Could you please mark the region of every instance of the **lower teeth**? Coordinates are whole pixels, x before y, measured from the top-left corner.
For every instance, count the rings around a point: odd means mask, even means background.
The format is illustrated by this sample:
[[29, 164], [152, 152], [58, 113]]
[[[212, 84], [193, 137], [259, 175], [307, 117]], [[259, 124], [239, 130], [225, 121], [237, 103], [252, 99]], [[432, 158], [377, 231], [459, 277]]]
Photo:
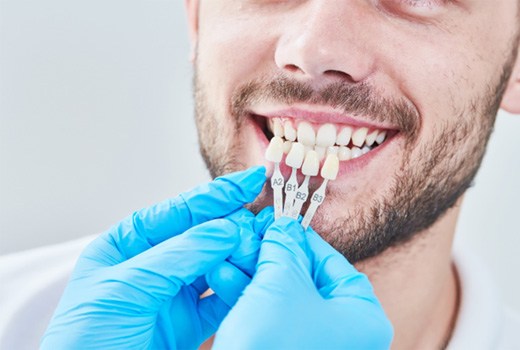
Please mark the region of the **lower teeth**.
[[[320, 161], [324, 159], [327, 155], [332, 154], [337, 155], [340, 161], [346, 161], [357, 158], [365, 154], [379, 146], [375, 144], [371, 146], [366, 145], [362, 148], [351, 145], [352, 146], [341, 146], [337, 145], [326, 148], [318, 146], [310, 147], [312, 146], [305, 146], [306, 151], [313, 150], [317, 152]], [[292, 148], [292, 146], [295, 142], [284, 140], [283, 143], [283, 153], [288, 154]]]

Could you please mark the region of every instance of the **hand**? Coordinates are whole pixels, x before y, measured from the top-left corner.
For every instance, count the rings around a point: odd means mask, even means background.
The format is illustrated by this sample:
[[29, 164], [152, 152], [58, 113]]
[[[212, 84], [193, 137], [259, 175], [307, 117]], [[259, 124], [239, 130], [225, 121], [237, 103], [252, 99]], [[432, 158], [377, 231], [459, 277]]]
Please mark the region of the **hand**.
[[[282, 217], [268, 228], [262, 240], [256, 272], [251, 280], [239, 269], [230, 264], [227, 265], [226, 277], [238, 282], [230, 285], [218, 284], [219, 271], [212, 273], [212, 287], [228, 301], [238, 300], [222, 323], [217, 333], [214, 345], [216, 349], [389, 349], [393, 335], [392, 327], [374, 293], [371, 285], [366, 276], [358, 271], [341, 255], [311, 229], [305, 233], [298, 221]], [[242, 295], [238, 297], [245, 285]], [[240, 324], [240, 330], [235, 329]]]
[[67, 287], [42, 341], [42, 349], [84, 349], [158, 348], [181, 349], [196, 348], [215, 331], [230, 308], [215, 295], [202, 299], [198, 298], [207, 288], [204, 275], [228, 257], [239, 245], [239, 227], [223, 217], [241, 208], [245, 203], [253, 201], [260, 192], [265, 181], [265, 168], [257, 167], [244, 172], [230, 174], [177, 197], [136, 213], [113, 227], [89, 245], [80, 257]]

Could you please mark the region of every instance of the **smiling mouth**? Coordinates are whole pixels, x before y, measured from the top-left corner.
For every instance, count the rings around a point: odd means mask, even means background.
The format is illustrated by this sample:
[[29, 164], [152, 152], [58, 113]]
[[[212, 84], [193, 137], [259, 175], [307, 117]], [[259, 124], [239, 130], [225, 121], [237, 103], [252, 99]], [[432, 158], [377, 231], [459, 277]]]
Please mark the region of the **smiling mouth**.
[[333, 123], [329, 122], [321, 123], [312, 122], [299, 118], [286, 116], [282, 117], [270, 117], [255, 115], [252, 117], [260, 126], [263, 131], [265, 136], [269, 141], [276, 136], [282, 138], [284, 142], [284, 153], [288, 154], [292, 146], [295, 142], [299, 142], [305, 146], [306, 150], [315, 150], [321, 162], [329, 154], [335, 154], [342, 163], [362, 157], [380, 147], [397, 134], [398, 130], [380, 128], [371, 126], [358, 126], [345, 123]]

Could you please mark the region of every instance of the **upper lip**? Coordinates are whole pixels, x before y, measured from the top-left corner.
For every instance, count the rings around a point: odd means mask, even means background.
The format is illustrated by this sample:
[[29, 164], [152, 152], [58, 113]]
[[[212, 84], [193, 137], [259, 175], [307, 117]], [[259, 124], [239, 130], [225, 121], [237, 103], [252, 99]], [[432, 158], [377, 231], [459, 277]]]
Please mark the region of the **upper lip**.
[[372, 129], [399, 130], [394, 126], [386, 125], [376, 121], [368, 120], [367, 118], [345, 114], [326, 106], [306, 106], [305, 108], [293, 106], [273, 109], [267, 109], [257, 108], [257, 110], [251, 110], [251, 114], [269, 118], [288, 118], [305, 120], [312, 123], [319, 124], [331, 123], [336, 124], [343, 124], [358, 127], [366, 127]]

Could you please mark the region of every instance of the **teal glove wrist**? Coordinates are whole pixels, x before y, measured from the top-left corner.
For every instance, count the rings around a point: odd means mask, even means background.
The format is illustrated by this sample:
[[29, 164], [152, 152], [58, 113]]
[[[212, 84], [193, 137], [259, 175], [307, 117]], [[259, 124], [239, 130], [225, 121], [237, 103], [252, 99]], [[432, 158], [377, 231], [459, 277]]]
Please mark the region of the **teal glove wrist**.
[[[389, 349], [393, 335], [393, 329], [373, 291], [372, 287], [366, 276], [358, 271], [340, 254], [310, 228], [306, 233], [297, 221], [282, 217], [268, 228], [261, 242], [256, 273], [252, 279], [233, 264], [219, 265], [226, 272], [212, 271], [210, 279], [212, 288], [228, 302], [236, 303], [222, 323], [217, 333], [214, 345], [216, 349]], [[222, 275], [237, 282], [225, 285], [218, 279]], [[261, 219], [260, 227], [267, 222]], [[235, 330], [240, 324], [240, 331]]]
[[157, 205], [140, 211], [116, 225], [89, 245], [81, 256], [41, 344], [42, 349], [94, 349], [148, 348], [195, 349], [216, 330], [230, 308], [216, 295], [199, 300], [199, 296], [208, 288], [204, 275], [226, 259], [238, 247], [240, 240], [240, 229], [236, 224], [224, 217], [241, 208], [246, 203], [253, 201], [260, 192], [265, 181], [265, 168], [257, 167], [244, 172], [231, 174]]

